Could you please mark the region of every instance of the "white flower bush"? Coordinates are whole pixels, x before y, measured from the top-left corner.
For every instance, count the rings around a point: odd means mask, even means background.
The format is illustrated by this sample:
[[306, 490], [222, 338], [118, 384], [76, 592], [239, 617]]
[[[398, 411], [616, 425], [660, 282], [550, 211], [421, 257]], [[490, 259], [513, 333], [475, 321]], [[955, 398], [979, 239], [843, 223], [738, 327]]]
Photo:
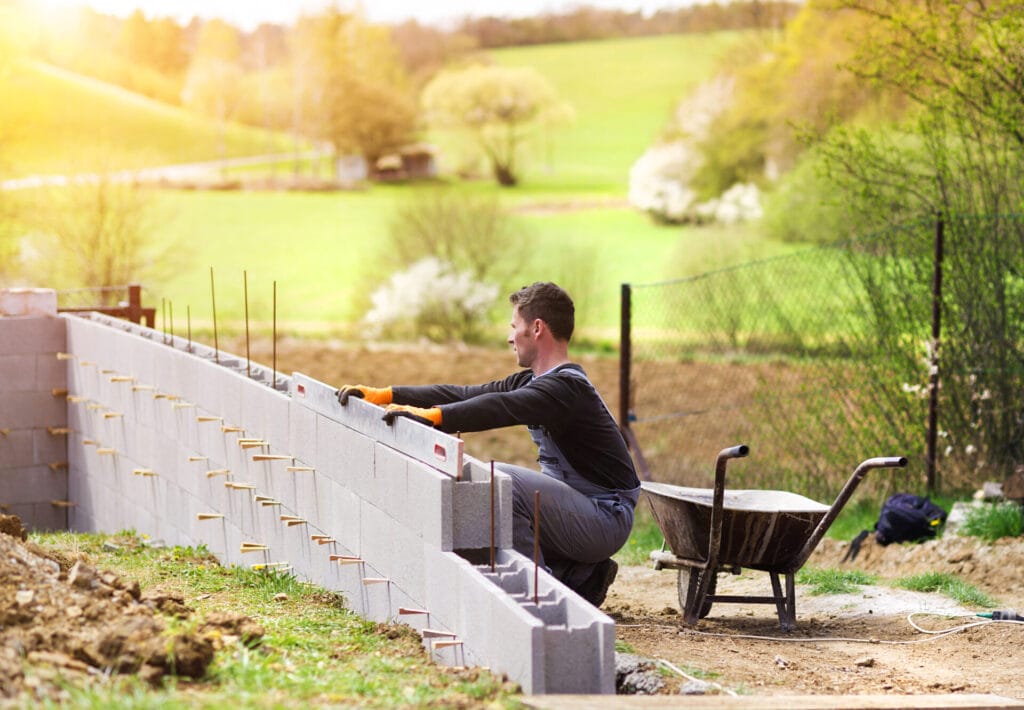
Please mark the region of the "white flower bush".
[[386, 284], [377, 289], [371, 296], [372, 307], [363, 318], [371, 337], [424, 338], [437, 342], [456, 340], [472, 340], [478, 335], [498, 294], [498, 286], [475, 280], [469, 272], [459, 271], [450, 263], [429, 256], [413, 264], [406, 270], [394, 273]]
[[695, 173], [698, 166], [698, 159], [694, 151], [685, 143], [678, 141], [652, 146], [630, 168], [630, 175], [628, 199], [631, 205], [651, 215], [657, 220], [669, 223], [683, 222], [696, 202], [696, 193], [686, 185]]
[[744, 221], [752, 221], [760, 219], [763, 215], [759, 189], [753, 183], [736, 183], [718, 198], [696, 205], [694, 210], [699, 221], [712, 221], [729, 225]]
[[631, 205], [649, 214], [657, 221], [671, 224], [716, 222], [727, 224], [760, 219], [762, 215], [760, 193], [754, 184], [735, 184], [719, 197], [703, 203], [698, 202], [696, 192], [689, 186], [701, 165], [702, 156], [696, 146], [706, 137], [712, 123], [728, 106], [733, 94], [733, 80], [719, 77], [699, 87], [690, 98], [679, 105], [674, 118], [675, 132], [680, 138], [650, 147], [631, 167], [628, 198]]

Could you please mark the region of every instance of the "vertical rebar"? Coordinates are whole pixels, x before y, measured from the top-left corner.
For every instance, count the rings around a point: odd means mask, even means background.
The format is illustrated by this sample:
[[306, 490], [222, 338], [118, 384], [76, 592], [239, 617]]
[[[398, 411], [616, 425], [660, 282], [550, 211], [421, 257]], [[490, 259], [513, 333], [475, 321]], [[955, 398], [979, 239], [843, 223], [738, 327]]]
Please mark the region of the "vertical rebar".
[[927, 491], [929, 496], [934, 494], [936, 486], [938, 415], [939, 381], [939, 354], [941, 335], [942, 281], [943, 274], [942, 266], [944, 247], [944, 221], [940, 212], [936, 217], [936, 225], [934, 249], [934, 264], [932, 290], [932, 312], [929, 375], [929, 402], [926, 457]]
[[534, 562], [535, 566], [534, 573], [534, 601], [535, 605], [539, 605], [539, 592], [538, 590], [539, 576], [540, 538], [540, 491], [536, 489], [535, 494], [534, 527]]
[[214, 271], [212, 265], [210, 268], [211, 296], [213, 319], [213, 328], [215, 351], [215, 360], [219, 365], [219, 350], [217, 324], [214, 279]]
[[272, 327], [272, 376], [271, 387], [276, 390], [276, 334], [277, 312], [277, 290], [276, 279], [273, 282], [273, 303], [272, 310], [273, 314]]
[[491, 572], [494, 573], [496, 568], [495, 537], [495, 461], [492, 459], [490, 463], [490, 562]]
[[169, 325], [170, 339], [170, 343], [171, 347], [174, 347], [174, 331], [173, 308], [173, 302], [168, 300]]
[[165, 344], [167, 343], [166, 337], [167, 327], [167, 320], [166, 303], [167, 303], [165, 298], [161, 298], [161, 321], [162, 343]]
[[245, 317], [246, 351], [246, 361], [247, 377], [251, 378], [250, 349], [249, 313], [248, 304], [247, 275], [247, 271], [243, 270], [244, 311]]

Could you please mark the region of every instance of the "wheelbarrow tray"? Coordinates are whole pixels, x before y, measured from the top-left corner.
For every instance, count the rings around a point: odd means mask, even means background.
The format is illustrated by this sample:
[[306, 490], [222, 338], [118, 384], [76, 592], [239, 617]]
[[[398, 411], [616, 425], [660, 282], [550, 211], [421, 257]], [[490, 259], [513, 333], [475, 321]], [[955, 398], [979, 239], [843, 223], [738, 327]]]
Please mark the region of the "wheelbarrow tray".
[[[722, 535], [717, 563], [723, 566], [737, 566], [766, 571], [782, 571], [790, 569], [802, 548], [831, 507], [787, 491], [728, 489], [724, 491]], [[713, 489], [692, 488], [652, 482], [643, 482], [642, 489], [648, 500], [654, 517], [672, 553], [679, 558], [701, 563], [707, 563], [714, 493]]]

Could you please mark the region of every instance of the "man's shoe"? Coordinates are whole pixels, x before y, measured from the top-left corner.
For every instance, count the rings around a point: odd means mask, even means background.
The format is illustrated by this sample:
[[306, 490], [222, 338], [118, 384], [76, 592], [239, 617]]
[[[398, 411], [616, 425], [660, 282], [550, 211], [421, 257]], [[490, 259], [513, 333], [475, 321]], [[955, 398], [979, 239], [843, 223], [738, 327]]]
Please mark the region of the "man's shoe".
[[596, 564], [593, 571], [578, 591], [579, 595], [596, 607], [600, 607], [605, 600], [609, 588], [616, 578], [618, 567], [617, 563], [611, 559], [607, 559]]

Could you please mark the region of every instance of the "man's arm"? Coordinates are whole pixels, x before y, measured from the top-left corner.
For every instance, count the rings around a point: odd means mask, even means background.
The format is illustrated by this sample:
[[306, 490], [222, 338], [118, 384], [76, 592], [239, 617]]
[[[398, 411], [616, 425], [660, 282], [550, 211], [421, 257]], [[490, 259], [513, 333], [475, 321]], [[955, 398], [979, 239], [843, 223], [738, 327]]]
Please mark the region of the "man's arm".
[[469, 400], [489, 393], [508, 392], [519, 388], [529, 378], [529, 371], [522, 371], [511, 375], [504, 379], [478, 385], [454, 385], [448, 384], [417, 386], [394, 386], [390, 388], [392, 393], [391, 403], [410, 405], [420, 407], [431, 407]]

